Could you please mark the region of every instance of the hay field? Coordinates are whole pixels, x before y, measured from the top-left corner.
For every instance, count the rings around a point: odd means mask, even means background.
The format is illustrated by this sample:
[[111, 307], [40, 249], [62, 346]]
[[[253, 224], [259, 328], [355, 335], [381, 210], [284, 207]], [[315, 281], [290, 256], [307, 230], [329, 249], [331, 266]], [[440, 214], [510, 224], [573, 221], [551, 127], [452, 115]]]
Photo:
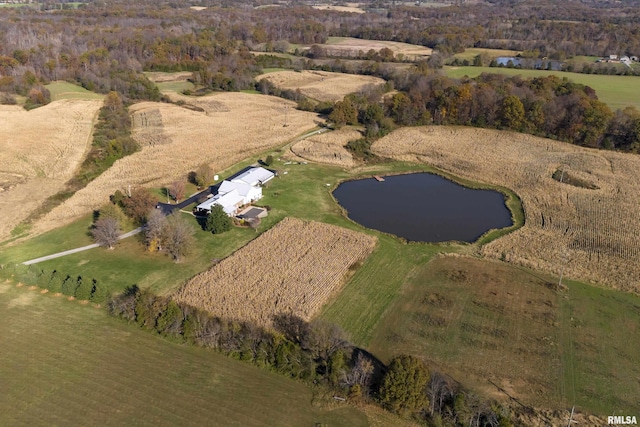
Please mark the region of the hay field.
[[384, 48], [392, 50], [395, 56], [399, 54], [403, 55], [405, 59], [416, 60], [424, 59], [432, 54], [432, 49], [424, 46], [392, 41], [370, 40], [347, 37], [330, 37], [327, 43], [320, 46], [326, 50], [328, 55], [333, 56], [341, 56], [348, 57], [357, 55], [360, 52], [366, 53], [370, 50], [379, 51]]
[[73, 176], [90, 145], [92, 128], [102, 101], [96, 100], [60, 100], [27, 112], [19, 106], [0, 106], [0, 196], [0, 240], [7, 238], [11, 230], [42, 204], [44, 200], [62, 189], [67, 181]]
[[358, 91], [368, 85], [380, 85], [384, 84], [384, 80], [376, 77], [359, 75], [337, 73], [321, 71], [313, 71], [305, 70], [301, 72], [287, 71], [281, 71], [263, 74], [255, 78], [258, 80], [267, 79], [280, 88], [293, 89], [299, 89], [306, 96], [319, 101], [326, 101], [335, 102], [341, 100], [347, 95]]
[[315, 135], [296, 143], [290, 149], [292, 153], [299, 157], [313, 162], [334, 165], [346, 168], [354, 167], [356, 163], [351, 153], [344, 147], [348, 142], [362, 137], [361, 133], [357, 128], [349, 127], [343, 127], [343, 128], [333, 131]]
[[[130, 107], [134, 125], [133, 136], [142, 146], [141, 151], [119, 160], [108, 170], [51, 212], [35, 225], [34, 231], [41, 232], [66, 224], [107, 202], [110, 194], [130, 186], [160, 186], [181, 178], [186, 178], [187, 173], [203, 163], [209, 163], [216, 173], [250, 156], [283, 143], [314, 126], [315, 114], [296, 110], [292, 102], [273, 97], [240, 93], [221, 93], [196, 99], [188, 98], [190, 102], [206, 110], [200, 112], [165, 103], [143, 102]], [[289, 106], [287, 116], [287, 127], [283, 127], [285, 105]]]
[[268, 327], [271, 323], [273, 316], [279, 314], [293, 314], [306, 319], [313, 317], [332, 296], [339, 291], [351, 269], [368, 256], [376, 245], [375, 237], [335, 226], [317, 222], [306, 222], [292, 218], [287, 218], [238, 251], [209, 270], [194, 277], [173, 295], [176, 300], [204, 309], [222, 317], [249, 320]]
[[[640, 291], [640, 238], [640, 156], [587, 149], [560, 142], [517, 133], [459, 127], [434, 127], [400, 129], [373, 144], [372, 150], [377, 154], [393, 158], [426, 163], [466, 179], [498, 185], [512, 189], [521, 197], [525, 213], [525, 225], [518, 230], [483, 246], [481, 252], [487, 256], [559, 275], [563, 269], [566, 277], [597, 283], [626, 291]], [[592, 190], [555, 181], [552, 174], [563, 167], [568, 178], [598, 187]]]

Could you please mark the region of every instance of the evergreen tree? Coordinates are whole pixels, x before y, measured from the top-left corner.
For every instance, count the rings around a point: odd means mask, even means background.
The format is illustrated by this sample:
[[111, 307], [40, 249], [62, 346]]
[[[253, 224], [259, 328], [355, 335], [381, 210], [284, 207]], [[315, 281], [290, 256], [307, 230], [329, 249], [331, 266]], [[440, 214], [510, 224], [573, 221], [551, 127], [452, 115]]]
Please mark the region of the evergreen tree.
[[96, 303], [101, 303], [105, 301], [109, 296], [107, 289], [101, 284], [94, 279], [93, 282], [93, 290], [90, 297], [90, 301]]
[[223, 233], [230, 230], [232, 225], [232, 221], [230, 217], [225, 213], [222, 206], [216, 204], [213, 205], [210, 213], [206, 220], [205, 230], [217, 234]]
[[48, 288], [50, 292], [57, 293], [61, 293], [63, 284], [68, 277], [68, 276], [64, 275], [57, 270], [52, 273], [51, 281], [49, 281]]
[[78, 285], [75, 293], [75, 297], [80, 300], [89, 300], [93, 291], [94, 286], [93, 281], [83, 280], [80, 276], [77, 281]]
[[74, 296], [78, 287], [82, 280], [80, 276], [79, 277], [75, 279], [69, 276], [68, 275], [62, 285], [62, 293], [66, 295], [73, 296]]
[[157, 331], [165, 335], [179, 335], [182, 331], [182, 327], [183, 315], [182, 311], [176, 302], [172, 300], [168, 303], [166, 308], [157, 320], [157, 324], [156, 327]]
[[398, 412], [415, 411], [427, 406], [428, 402], [426, 390], [429, 379], [429, 373], [423, 362], [419, 359], [412, 356], [403, 355], [393, 358], [390, 364], [388, 371], [383, 378], [382, 384], [380, 390], [380, 399], [382, 404], [391, 411]]

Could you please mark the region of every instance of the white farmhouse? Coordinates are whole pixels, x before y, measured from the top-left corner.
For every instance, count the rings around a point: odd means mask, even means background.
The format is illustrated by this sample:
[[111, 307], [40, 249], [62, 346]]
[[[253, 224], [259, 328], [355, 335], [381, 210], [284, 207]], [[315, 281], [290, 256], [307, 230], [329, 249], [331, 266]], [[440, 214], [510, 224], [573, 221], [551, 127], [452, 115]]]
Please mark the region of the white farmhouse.
[[276, 174], [263, 168], [259, 167], [250, 169], [231, 180], [225, 180], [220, 184], [217, 194], [197, 206], [196, 210], [201, 212], [210, 211], [213, 205], [220, 205], [229, 216], [235, 216], [241, 206], [246, 205], [258, 200], [262, 197], [262, 185], [272, 179]]

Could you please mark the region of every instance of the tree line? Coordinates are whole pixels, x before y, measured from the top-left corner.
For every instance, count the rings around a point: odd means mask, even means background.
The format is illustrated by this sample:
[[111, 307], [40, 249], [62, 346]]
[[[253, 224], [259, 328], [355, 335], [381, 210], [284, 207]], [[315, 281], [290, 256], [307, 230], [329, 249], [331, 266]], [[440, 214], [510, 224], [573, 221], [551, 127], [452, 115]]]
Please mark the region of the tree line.
[[248, 362], [291, 378], [318, 385], [352, 402], [365, 402], [378, 404], [388, 410], [428, 425], [475, 426], [511, 426], [509, 409], [494, 402], [483, 400], [446, 375], [436, 371], [430, 371], [422, 360], [414, 356], [402, 355], [393, 358], [387, 366], [365, 351], [349, 343], [343, 331], [335, 325], [318, 320], [308, 322], [296, 316], [285, 314], [274, 316], [272, 329], [263, 328], [251, 323], [217, 317], [213, 314], [153, 293], [134, 285], [109, 300], [106, 305], [109, 314], [167, 338], [217, 351], [235, 359]]
[[81, 276], [74, 276], [60, 271], [56, 269], [52, 270], [40, 268], [34, 264], [29, 266], [18, 264], [10, 264], [1, 266], [0, 271], [3, 277], [12, 279], [25, 285], [34, 286], [47, 290], [53, 293], [59, 293], [64, 295], [71, 296], [79, 300], [90, 301], [96, 303], [103, 303], [109, 298], [110, 294], [108, 289], [95, 279]]

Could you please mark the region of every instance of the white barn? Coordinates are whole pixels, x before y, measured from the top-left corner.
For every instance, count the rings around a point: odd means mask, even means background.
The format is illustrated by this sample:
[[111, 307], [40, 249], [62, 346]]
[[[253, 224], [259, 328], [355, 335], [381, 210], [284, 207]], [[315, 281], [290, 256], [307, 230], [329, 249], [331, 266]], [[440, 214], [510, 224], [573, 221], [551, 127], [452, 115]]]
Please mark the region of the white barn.
[[260, 186], [274, 178], [275, 174], [263, 168], [252, 168], [230, 181], [225, 179], [220, 185], [217, 194], [195, 208], [199, 211], [210, 211], [214, 204], [220, 205], [229, 216], [235, 215], [242, 206], [246, 205], [258, 200], [262, 197], [262, 188]]
[[252, 186], [257, 186], [262, 185], [274, 178], [275, 174], [272, 172], [261, 167], [257, 167], [249, 170], [241, 174], [232, 180], [235, 182], [243, 182]]

